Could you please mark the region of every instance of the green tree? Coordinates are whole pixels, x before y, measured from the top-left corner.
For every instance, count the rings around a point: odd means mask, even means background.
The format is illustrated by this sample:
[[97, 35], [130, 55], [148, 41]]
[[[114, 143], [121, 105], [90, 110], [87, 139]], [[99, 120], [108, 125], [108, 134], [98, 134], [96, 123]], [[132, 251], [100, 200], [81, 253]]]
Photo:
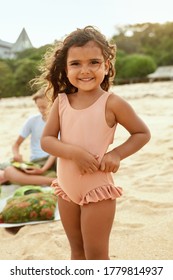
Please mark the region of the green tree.
[[119, 61], [120, 68], [118, 72], [117, 70], [117, 77], [115, 77], [115, 81], [117, 80], [121, 81], [122, 79], [129, 80], [138, 80], [142, 78], [145, 78], [147, 74], [151, 73], [156, 70], [156, 65], [154, 61], [151, 57], [145, 55], [137, 54], [131, 54], [133, 55], [129, 55], [122, 57], [121, 62]]
[[121, 75], [123, 67], [124, 59], [127, 55], [124, 51], [120, 50], [117, 51], [115, 66], [115, 73], [116, 73], [115, 75], [114, 82], [118, 82], [117, 83], [121, 81], [122, 79], [122, 75]]
[[16, 66], [16, 70], [14, 74], [14, 90], [15, 88], [14, 96], [25, 96], [32, 95], [32, 90], [29, 85], [29, 81], [35, 77], [37, 74], [38, 76], [37, 64], [35, 61], [27, 58], [25, 58], [23, 59], [17, 60]]
[[0, 98], [5, 97], [10, 97], [13, 91], [13, 74], [11, 69], [7, 63], [5, 62], [7, 61], [0, 60]]
[[164, 24], [154, 23], [145, 23], [132, 25], [128, 25], [121, 27], [117, 29], [117, 34], [112, 37], [112, 42], [116, 43], [118, 49], [123, 50], [127, 54], [131, 54], [136, 53], [148, 55], [152, 57], [158, 66], [161, 65], [173, 65], [173, 22], [169, 22]]
[[51, 45], [47, 45], [43, 46], [39, 48], [37, 48], [27, 49], [21, 52], [18, 52], [16, 55], [16, 59], [19, 60], [17, 59], [22, 59], [26, 58], [31, 59], [37, 61], [41, 60], [44, 55], [46, 51], [50, 46]]

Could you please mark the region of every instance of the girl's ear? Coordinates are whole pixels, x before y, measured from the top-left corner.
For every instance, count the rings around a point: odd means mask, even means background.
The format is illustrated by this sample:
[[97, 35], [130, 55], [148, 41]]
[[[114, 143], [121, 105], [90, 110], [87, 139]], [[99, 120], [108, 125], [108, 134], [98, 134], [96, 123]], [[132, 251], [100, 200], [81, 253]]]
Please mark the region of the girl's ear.
[[108, 75], [110, 64], [110, 60], [108, 58], [105, 62], [105, 75]]

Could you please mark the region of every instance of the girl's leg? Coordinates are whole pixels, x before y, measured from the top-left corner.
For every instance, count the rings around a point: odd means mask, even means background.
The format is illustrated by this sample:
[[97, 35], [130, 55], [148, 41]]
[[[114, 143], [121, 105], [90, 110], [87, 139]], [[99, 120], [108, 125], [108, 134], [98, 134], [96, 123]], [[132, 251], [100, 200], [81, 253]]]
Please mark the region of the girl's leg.
[[95, 203], [90, 203], [81, 207], [81, 226], [85, 253], [86, 259], [91, 260], [91, 259], [100, 260], [106, 260], [110, 258], [108, 253], [109, 249], [109, 238], [114, 218], [116, 202], [116, 200], [112, 200], [108, 199], [109, 200], [105, 200]]
[[48, 177], [41, 175], [33, 175], [27, 174], [19, 170], [12, 166], [9, 166], [4, 170], [5, 174], [5, 178], [9, 181], [17, 184], [24, 185], [40, 185], [42, 186], [47, 185], [51, 185], [53, 178]]
[[2, 184], [6, 182], [7, 181], [5, 177], [5, 173], [4, 170], [0, 170], [0, 184]]
[[65, 200], [60, 197], [58, 197], [58, 204], [61, 220], [65, 231], [69, 241], [71, 249], [71, 259], [74, 260], [86, 260], [83, 247], [83, 241], [81, 233], [81, 227], [80, 223], [81, 215], [81, 211], [80, 206], [72, 202], [69, 202]]

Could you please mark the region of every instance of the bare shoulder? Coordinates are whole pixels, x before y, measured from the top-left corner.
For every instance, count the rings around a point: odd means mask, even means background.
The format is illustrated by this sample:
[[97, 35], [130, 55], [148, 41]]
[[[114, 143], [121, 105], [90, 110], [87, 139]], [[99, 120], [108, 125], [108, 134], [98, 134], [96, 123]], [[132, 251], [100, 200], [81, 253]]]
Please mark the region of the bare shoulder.
[[57, 119], [59, 114], [59, 99], [57, 96], [56, 98], [53, 103], [53, 105], [52, 103], [48, 111], [48, 115], [47, 122], [53, 121], [53, 119]]
[[124, 110], [125, 112], [127, 111], [128, 103], [126, 103], [126, 101], [119, 96], [113, 93], [111, 93], [108, 97], [106, 105], [106, 119], [108, 126], [112, 127], [119, 122], [120, 124], [120, 119], [121, 115], [124, 115]]
[[54, 110], [58, 110], [59, 106], [59, 96], [57, 96], [53, 102], [53, 104], [51, 106], [51, 111]]
[[58, 98], [57, 96], [53, 103], [51, 107], [49, 113], [48, 111], [48, 116], [44, 130], [43, 135], [44, 136], [48, 136], [46, 135], [53, 136], [57, 137], [57, 136], [59, 132], [59, 108], [58, 110], [59, 106], [58, 107], [59, 102]]
[[109, 96], [107, 104], [109, 113], [109, 115], [114, 115], [116, 122], [120, 124], [128, 130], [130, 134], [135, 133], [139, 131], [147, 132], [149, 131], [147, 127], [143, 121], [135, 111], [134, 109], [126, 100], [119, 96], [113, 93]]
[[130, 104], [123, 98], [116, 94], [115, 93], [111, 93], [108, 98], [107, 105], [109, 108], [113, 108], [115, 111], [115, 109], [118, 110], [120, 109], [121, 110], [124, 108], [131, 108]]
[[60, 99], [59, 95], [55, 98], [54, 103], [57, 104], [58, 104]]

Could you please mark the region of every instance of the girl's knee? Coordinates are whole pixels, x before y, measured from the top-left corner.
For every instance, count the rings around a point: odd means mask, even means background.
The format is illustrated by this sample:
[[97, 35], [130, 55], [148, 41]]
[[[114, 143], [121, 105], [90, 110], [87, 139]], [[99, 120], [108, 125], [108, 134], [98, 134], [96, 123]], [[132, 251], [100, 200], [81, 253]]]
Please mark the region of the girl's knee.
[[12, 172], [13, 174], [14, 168], [15, 167], [10, 166], [9, 166], [5, 168], [4, 172], [4, 176], [8, 181], [11, 177]]
[[109, 260], [108, 251], [106, 248], [96, 248], [92, 247], [94, 248], [89, 248], [85, 250], [86, 260]]
[[105, 243], [104, 241], [102, 242], [90, 242], [89, 244], [85, 243], [85, 247], [84, 245], [86, 258], [88, 260], [107, 260], [109, 259], [108, 252], [108, 243]]
[[86, 259], [84, 250], [83, 245], [84, 244], [78, 243], [76, 244], [71, 244], [71, 259], [74, 260], [84, 260]]
[[86, 260], [85, 254], [84, 251], [72, 251], [71, 254], [71, 260]]

